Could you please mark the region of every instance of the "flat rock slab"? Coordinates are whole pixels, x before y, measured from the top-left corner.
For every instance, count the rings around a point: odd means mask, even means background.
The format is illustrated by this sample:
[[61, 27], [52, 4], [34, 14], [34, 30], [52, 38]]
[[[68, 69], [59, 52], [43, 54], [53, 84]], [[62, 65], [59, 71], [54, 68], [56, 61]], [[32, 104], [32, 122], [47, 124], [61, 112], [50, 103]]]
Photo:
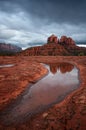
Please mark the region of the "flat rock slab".
[[[23, 130], [21, 129], [30, 130], [86, 130], [86, 56], [76, 57], [78, 56], [69, 56], [67, 57], [63, 56], [59, 56], [53, 57], [55, 56], [48, 57], [50, 56], [39, 57], [41, 56], [36, 57], [32, 56], [34, 57], [18, 57], [16, 60], [21, 62], [21, 59], [27, 61], [28, 58], [28, 63], [31, 62], [35, 62], [33, 61], [39, 62], [46, 63], [64, 62], [69, 62], [75, 65], [79, 68], [80, 72], [81, 85], [80, 88], [68, 96], [59, 104], [54, 105], [53, 107], [40, 114], [36, 115], [32, 118], [26, 122], [22, 124], [20, 124], [16, 126], [0, 126], [0, 130], [8, 130], [6, 129], [13, 130]], [[13, 63], [15, 63], [15, 60], [13, 60]], [[10, 64], [10, 59], [9, 62]], [[3, 78], [3, 73], [2, 76]], [[1, 59], [0, 61], [1, 63]]]
[[[20, 93], [24, 91], [28, 84], [33, 83], [41, 77], [45, 75], [47, 73], [47, 69], [45, 69], [42, 65], [42, 64], [32, 61], [26, 60], [22, 60], [18, 61], [17, 57], [13, 57], [13, 59], [9, 57], [9, 59], [7, 56], [6, 60], [4, 57], [3, 59], [0, 57], [1, 58], [0, 62], [2, 61], [2, 63], [0, 63], [0, 65], [4, 67], [1, 67], [0, 70], [0, 109], [1, 109], [12, 100], [16, 98], [16, 97], [21, 94]], [[14, 66], [6, 67], [6, 63], [7, 65], [14, 64]], [[5, 65], [5, 67], [3, 66]]]

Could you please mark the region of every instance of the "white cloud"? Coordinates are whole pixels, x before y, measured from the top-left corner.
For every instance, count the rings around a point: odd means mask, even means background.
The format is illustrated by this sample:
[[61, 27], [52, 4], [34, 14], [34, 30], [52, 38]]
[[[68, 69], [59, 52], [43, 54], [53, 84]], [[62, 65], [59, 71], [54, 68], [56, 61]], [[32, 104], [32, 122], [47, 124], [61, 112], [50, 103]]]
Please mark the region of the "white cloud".
[[86, 45], [81, 44], [77, 45], [81, 47], [86, 47]]

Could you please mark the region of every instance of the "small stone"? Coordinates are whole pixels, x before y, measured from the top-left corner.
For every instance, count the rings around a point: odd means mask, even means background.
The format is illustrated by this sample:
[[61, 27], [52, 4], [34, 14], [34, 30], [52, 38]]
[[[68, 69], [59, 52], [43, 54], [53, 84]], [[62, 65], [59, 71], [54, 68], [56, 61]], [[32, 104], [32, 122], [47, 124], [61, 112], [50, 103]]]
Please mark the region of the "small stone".
[[43, 119], [44, 118], [48, 116], [48, 113], [44, 113], [43, 115]]

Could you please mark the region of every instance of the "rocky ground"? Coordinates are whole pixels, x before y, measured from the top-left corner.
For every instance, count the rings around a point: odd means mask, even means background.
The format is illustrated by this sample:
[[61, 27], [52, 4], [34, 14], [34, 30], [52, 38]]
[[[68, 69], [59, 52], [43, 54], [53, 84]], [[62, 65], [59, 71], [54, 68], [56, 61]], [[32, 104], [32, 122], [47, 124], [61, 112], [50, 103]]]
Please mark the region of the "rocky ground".
[[19, 94], [25, 90], [26, 86], [27, 86], [34, 82], [43, 76], [47, 73], [47, 70], [40, 64], [34, 61], [29, 61], [28, 57], [26, 61], [26, 58], [25, 60], [21, 58], [13, 57], [0, 57], [0, 65], [10, 64], [14, 64], [14, 66], [10, 67], [8, 67], [0, 68], [0, 110], [4, 107], [12, 100], [16, 98]]
[[30, 57], [25, 57], [21, 56], [23, 57], [0, 57], [0, 64], [4, 64], [13, 63], [16, 65], [14, 67], [6, 68], [0, 68], [0, 108], [3, 108], [4, 104], [6, 105], [11, 100], [16, 98], [26, 87], [30, 82], [34, 82], [35, 81], [46, 74], [48, 72], [47, 71], [43, 66], [38, 63], [40, 62], [47, 63], [62, 62], [62, 61], [71, 63], [75, 65], [79, 68], [80, 71], [79, 72], [80, 78], [79, 76], [81, 83], [79, 89], [75, 91], [70, 94], [60, 103], [53, 106], [49, 109], [44, 112], [41, 113], [34, 116], [29, 120], [21, 124], [16, 125], [6, 126], [0, 125], [0, 130], [86, 130], [86, 57], [84, 56], [79, 57], [81, 56], [76, 57], [70, 56], [67, 57], [63, 56], [50, 56], [52, 57], [47, 56], [43, 57], [44, 56]]

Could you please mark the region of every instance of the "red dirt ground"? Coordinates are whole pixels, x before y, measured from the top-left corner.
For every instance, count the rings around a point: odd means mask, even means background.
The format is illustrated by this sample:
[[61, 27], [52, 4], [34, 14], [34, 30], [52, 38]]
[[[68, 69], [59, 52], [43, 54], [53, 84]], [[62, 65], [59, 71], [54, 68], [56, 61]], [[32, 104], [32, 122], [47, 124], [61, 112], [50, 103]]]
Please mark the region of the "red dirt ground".
[[[37, 56], [35, 57], [4, 57], [0, 57], [0, 64], [14, 63], [17, 65], [13, 67], [12, 66], [11, 70], [4, 68], [5, 69], [0, 69], [0, 92], [1, 98], [3, 95], [7, 95], [8, 97], [9, 98], [6, 97], [8, 100], [5, 100], [5, 103], [10, 99], [16, 98], [16, 94], [14, 93], [20, 94], [25, 88], [29, 82], [32, 82], [38, 78], [46, 74], [47, 72], [47, 70], [43, 68], [44, 67], [37, 62], [40, 62], [47, 63], [62, 62], [62, 61], [71, 63], [75, 65], [79, 68], [80, 72], [79, 71], [81, 83], [79, 89], [78, 89], [70, 94], [60, 103], [55, 105], [49, 109], [42, 113], [38, 114], [34, 116], [29, 120], [28, 120], [24, 123], [16, 125], [6, 126], [0, 125], [0, 130], [86, 130], [86, 56], [73, 56], [64, 57], [66, 56], [50, 56], [52, 57], [47, 56], [43, 57], [44, 56]], [[7, 86], [5, 81], [9, 81], [10, 76], [15, 75], [15, 74], [17, 75], [13, 77], [13, 79], [10, 79], [10, 82], [7, 82]], [[0, 97], [0, 107], [2, 108], [4, 101], [3, 103]], [[9, 97], [9, 93], [10, 94], [13, 89], [14, 94]], [[29, 78], [28, 73], [27, 75], [27, 70], [32, 77]], [[14, 85], [14, 79], [16, 80], [15, 78], [17, 78], [17, 82]], [[39, 75], [37, 76], [36, 77], [36, 73], [39, 71]], [[33, 68], [35, 69], [34, 74], [33, 72]], [[11, 86], [11, 81], [13, 85]], [[41, 71], [38, 69], [41, 68]], [[8, 76], [6, 77], [6, 73]], [[5, 75], [6, 78], [5, 79], [4, 76]], [[35, 77], [37, 78], [33, 78], [33, 76]], [[7, 87], [8, 89], [4, 89]], [[1, 79], [2, 77], [2, 81]], [[24, 83], [23, 81], [24, 79]], [[19, 85], [18, 83], [19, 81]], [[2, 86], [1, 84], [2, 82]]]

